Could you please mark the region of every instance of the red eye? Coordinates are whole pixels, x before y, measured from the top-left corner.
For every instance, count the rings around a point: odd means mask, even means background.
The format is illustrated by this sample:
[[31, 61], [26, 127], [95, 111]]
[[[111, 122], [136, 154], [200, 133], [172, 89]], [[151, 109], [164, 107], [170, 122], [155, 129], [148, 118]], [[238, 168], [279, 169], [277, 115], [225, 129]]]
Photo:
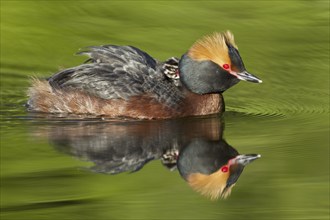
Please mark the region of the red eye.
[[223, 68], [225, 69], [229, 69], [230, 67], [230, 65], [228, 64], [223, 64]]
[[227, 173], [229, 169], [228, 166], [223, 166], [221, 169], [221, 171], [225, 173], [226, 171]]

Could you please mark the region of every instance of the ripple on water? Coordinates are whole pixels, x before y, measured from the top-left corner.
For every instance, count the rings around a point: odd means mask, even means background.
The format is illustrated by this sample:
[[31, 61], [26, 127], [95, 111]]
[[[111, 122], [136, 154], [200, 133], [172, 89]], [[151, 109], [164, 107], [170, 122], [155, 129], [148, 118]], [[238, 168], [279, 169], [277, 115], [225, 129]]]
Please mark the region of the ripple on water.
[[294, 92], [293, 93], [291, 89], [290, 92], [286, 89], [282, 89], [281, 96], [276, 96], [264, 95], [261, 97], [256, 97], [251, 103], [251, 100], [235, 100], [239, 102], [234, 105], [236, 106], [227, 105], [226, 108], [227, 111], [239, 112], [247, 115], [251, 115], [269, 117], [290, 117], [298, 115], [304, 115], [309, 116], [307, 115], [327, 114], [329, 110], [329, 100], [324, 98], [330, 95], [326, 92], [313, 89], [296, 88]]

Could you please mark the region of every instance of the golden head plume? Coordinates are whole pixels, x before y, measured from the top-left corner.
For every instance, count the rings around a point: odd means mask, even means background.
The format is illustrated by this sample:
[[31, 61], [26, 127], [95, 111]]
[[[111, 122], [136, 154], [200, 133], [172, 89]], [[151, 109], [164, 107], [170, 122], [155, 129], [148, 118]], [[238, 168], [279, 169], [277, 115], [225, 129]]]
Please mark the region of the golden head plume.
[[226, 189], [227, 180], [229, 176], [229, 172], [224, 173], [220, 171], [215, 172], [210, 175], [207, 175], [199, 173], [194, 173], [188, 176], [187, 181], [188, 183], [194, 190], [211, 199], [214, 200], [218, 199], [219, 197], [224, 199], [228, 197], [230, 195], [232, 187], [234, 186], [234, 184], [230, 186], [230, 187]]
[[205, 36], [202, 38], [196, 41], [189, 50], [188, 52], [188, 56], [197, 61], [210, 60], [220, 65], [227, 64], [231, 64], [230, 57], [229, 59], [228, 52], [228, 48], [227, 44], [230, 44], [237, 49], [237, 47], [234, 41], [234, 37], [232, 33], [229, 31], [225, 31], [227, 32], [219, 33], [214, 33], [211, 35]]

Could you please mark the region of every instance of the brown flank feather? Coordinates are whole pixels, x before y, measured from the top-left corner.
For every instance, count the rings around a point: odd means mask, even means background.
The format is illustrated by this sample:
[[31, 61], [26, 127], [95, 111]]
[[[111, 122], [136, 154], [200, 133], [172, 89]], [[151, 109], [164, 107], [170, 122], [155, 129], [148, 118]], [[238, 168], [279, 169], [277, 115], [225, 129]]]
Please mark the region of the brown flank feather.
[[234, 37], [232, 33], [229, 31], [227, 31], [223, 33], [215, 33], [211, 35], [203, 37], [203, 38], [194, 43], [190, 49], [189, 48], [188, 54], [191, 58], [198, 61], [209, 60], [210, 60], [222, 66], [224, 64], [231, 64], [230, 57], [229, 59], [228, 52], [228, 48], [226, 44], [227, 42], [236, 48], [238, 48], [237, 47], [234, 41]]
[[162, 119], [174, 117], [180, 117], [192, 115], [205, 115], [218, 113], [224, 108], [221, 101], [222, 97], [220, 94], [214, 94], [198, 95], [187, 91], [186, 97], [181, 106], [177, 108], [170, 108], [156, 101], [152, 96], [148, 94], [132, 97], [128, 100], [118, 99], [103, 99], [83, 92], [78, 90], [53, 89], [47, 81], [43, 81], [36, 79], [32, 79], [32, 86], [28, 89], [29, 103], [29, 110], [40, 112], [77, 114], [100, 115], [113, 118], [118, 117], [127, 117], [143, 119], [153, 119], [157, 118]]

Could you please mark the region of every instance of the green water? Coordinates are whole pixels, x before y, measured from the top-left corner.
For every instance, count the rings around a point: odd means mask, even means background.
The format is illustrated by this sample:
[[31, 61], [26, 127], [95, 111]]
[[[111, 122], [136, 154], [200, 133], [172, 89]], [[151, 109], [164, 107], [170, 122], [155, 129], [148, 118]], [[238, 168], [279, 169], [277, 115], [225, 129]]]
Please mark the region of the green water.
[[[3, 1], [1, 3], [1, 219], [213, 219], [329, 219], [329, 1], [115, 1]], [[138, 126], [127, 122], [56, 118], [46, 114], [30, 114], [25, 111], [24, 105], [30, 76], [46, 77], [60, 69], [77, 65], [84, 61], [85, 57], [72, 56], [78, 49], [86, 46], [106, 44], [133, 45], [142, 49], [160, 60], [183, 54], [192, 43], [202, 35], [229, 29], [233, 32], [247, 69], [262, 79], [264, 83], [258, 85], [242, 82], [224, 93], [226, 108], [223, 125], [215, 118], [188, 119], [165, 122], [136, 122]], [[169, 171], [157, 160], [149, 161], [140, 171], [130, 174], [109, 175], [94, 172], [90, 169], [96, 165], [90, 160], [100, 149], [89, 149], [117, 139], [120, 146], [139, 139], [140, 146], [156, 139], [160, 146], [170, 141], [204, 136], [208, 138], [218, 132], [218, 126], [224, 126], [223, 137], [241, 153], [259, 153], [263, 157], [246, 168], [234, 188], [231, 196], [226, 200], [211, 201], [192, 190], [176, 171]], [[181, 126], [195, 120], [194, 129], [187, 129]], [[215, 126], [208, 126], [210, 119]]]

